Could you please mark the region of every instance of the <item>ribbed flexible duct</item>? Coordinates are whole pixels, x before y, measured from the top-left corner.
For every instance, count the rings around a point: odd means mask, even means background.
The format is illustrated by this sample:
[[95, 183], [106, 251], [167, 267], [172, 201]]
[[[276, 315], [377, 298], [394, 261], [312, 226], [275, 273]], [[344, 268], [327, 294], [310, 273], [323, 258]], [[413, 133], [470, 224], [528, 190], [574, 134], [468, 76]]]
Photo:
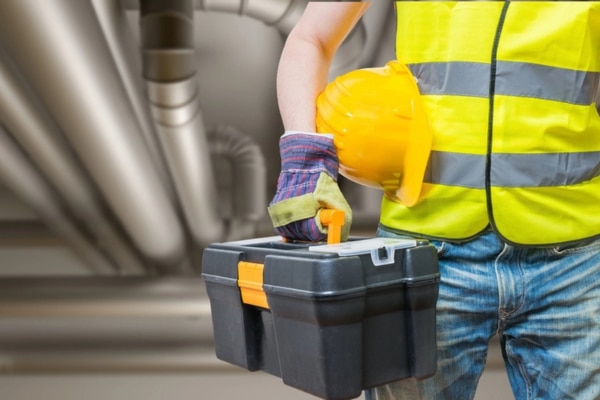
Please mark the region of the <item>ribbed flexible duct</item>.
[[4, 185], [33, 210], [51, 229], [68, 243], [70, 247], [84, 262], [84, 266], [90, 269], [94, 274], [113, 274], [116, 270], [115, 266], [102, 254], [98, 250], [81, 229], [74, 224], [71, 217], [66, 213], [57, 195], [35, 168], [31, 164], [18, 146], [12, 139], [4, 127], [0, 125], [0, 179]]
[[194, 49], [193, 4], [192, 0], [142, 0], [140, 4], [141, 8], [141, 31], [143, 58], [143, 74], [147, 83], [147, 91], [154, 118], [158, 126], [159, 135], [186, 219], [195, 242], [201, 246], [224, 239], [225, 227], [218, 209], [217, 195], [204, 124], [198, 101]]
[[31, 92], [27, 90], [25, 81], [19, 78], [18, 73], [0, 47], [0, 120], [8, 129], [19, 143], [33, 159], [78, 219], [94, 234], [98, 241], [98, 246], [106, 250], [123, 273], [140, 273], [145, 269], [139, 256], [130, 245], [127, 238], [109, 222], [107, 211], [101, 203], [95, 190], [89, 183], [89, 178], [84, 174], [57, 126]]
[[20, 68], [77, 152], [119, 219], [141, 252], [156, 263], [167, 267], [176, 265], [184, 254], [184, 234], [176, 213], [160, 180], [156, 169], [146, 149], [139, 126], [91, 3], [83, 1], [47, 0], [8, 0], [0, 2], [0, 35]]

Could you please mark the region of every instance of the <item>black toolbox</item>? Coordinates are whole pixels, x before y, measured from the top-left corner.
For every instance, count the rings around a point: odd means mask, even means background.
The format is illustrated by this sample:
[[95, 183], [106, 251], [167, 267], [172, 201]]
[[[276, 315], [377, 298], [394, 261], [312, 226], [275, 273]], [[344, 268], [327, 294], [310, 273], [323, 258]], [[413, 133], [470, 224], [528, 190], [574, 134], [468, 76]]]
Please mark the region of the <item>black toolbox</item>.
[[436, 350], [435, 305], [438, 293], [439, 273], [435, 248], [426, 241], [381, 238], [353, 239], [340, 244], [316, 246], [304, 243], [285, 243], [278, 237], [212, 244], [203, 251], [202, 274], [210, 301], [217, 358], [252, 371], [261, 370], [281, 378], [285, 384], [325, 399], [348, 399], [358, 397], [364, 389], [410, 377], [421, 379], [434, 375], [436, 368]]

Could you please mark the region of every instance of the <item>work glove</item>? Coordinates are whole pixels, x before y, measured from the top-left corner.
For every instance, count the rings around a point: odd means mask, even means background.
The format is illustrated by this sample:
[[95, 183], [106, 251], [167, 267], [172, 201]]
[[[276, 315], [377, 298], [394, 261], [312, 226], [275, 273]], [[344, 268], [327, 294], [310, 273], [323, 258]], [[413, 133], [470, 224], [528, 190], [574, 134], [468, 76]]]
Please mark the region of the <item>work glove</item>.
[[267, 209], [276, 232], [286, 239], [306, 241], [323, 241], [327, 235], [327, 227], [323, 226], [319, 219], [319, 212], [323, 209], [335, 209], [345, 211], [345, 221], [342, 227], [341, 240], [347, 240], [352, 218], [351, 209], [339, 188], [337, 182], [339, 163], [333, 143], [333, 135], [288, 131], [280, 139], [281, 170], [278, 181], [276, 194]]

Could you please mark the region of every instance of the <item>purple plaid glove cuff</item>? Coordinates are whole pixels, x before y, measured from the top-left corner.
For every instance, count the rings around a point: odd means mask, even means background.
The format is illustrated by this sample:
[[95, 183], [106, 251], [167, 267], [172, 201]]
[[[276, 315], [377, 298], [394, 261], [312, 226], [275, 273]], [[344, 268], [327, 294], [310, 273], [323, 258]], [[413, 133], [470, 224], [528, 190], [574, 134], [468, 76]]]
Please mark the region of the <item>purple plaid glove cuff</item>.
[[323, 233], [318, 229], [315, 218], [308, 218], [303, 220], [297, 221], [274, 229], [277, 234], [285, 238], [302, 241], [317, 242], [323, 241], [326, 239], [327, 235]]
[[290, 133], [281, 137], [279, 144], [282, 163], [281, 172], [278, 179], [277, 190], [271, 204], [290, 198], [313, 192], [321, 171], [326, 173], [337, 181], [339, 162], [333, 143], [333, 139], [329, 136], [317, 134]]

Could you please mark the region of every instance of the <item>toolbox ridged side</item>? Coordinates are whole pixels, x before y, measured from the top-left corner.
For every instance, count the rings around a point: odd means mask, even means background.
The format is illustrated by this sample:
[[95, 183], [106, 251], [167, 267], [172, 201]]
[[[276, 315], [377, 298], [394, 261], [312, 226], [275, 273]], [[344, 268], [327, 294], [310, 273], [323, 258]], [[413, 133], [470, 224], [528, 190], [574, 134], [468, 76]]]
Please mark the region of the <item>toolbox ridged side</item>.
[[[439, 275], [435, 248], [426, 242], [395, 252], [393, 262], [375, 267], [368, 254], [346, 256], [308, 251], [306, 244], [274, 242], [246, 244], [234, 243], [215, 244], [204, 250], [203, 273], [211, 305], [217, 356], [223, 360], [250, 370], [261, 370], [282, 378], [284, 383], [325, 399], [338, 400], [359, 397], [363, 389], [410, 377], [421, 379], [432, 375], [436, 370], [435, 305], [438, 293]], [[262, 286], [267, 298], [268, 308], [243, 303], [237, 283], [237, 265], [240, 261], [263, 264]]]

